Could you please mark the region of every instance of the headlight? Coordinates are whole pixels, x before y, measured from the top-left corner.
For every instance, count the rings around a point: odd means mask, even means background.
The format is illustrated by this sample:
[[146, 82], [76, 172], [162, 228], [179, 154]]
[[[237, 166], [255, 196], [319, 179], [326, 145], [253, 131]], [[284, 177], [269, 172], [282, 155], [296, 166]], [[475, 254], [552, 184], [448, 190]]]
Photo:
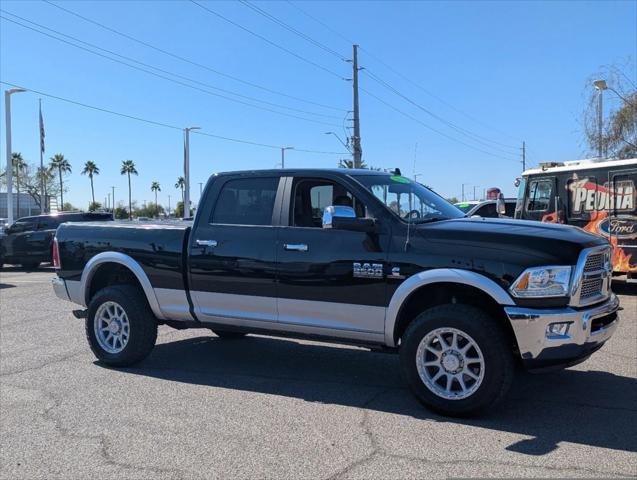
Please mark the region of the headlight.
[[544, 267], [529, 268], [522, 273], [514, 283], [510, 289], [511, 293], [516, 297], [556, 297], [567, 296], [569, 293], [571, 274], [571, 266], [548, 266]]

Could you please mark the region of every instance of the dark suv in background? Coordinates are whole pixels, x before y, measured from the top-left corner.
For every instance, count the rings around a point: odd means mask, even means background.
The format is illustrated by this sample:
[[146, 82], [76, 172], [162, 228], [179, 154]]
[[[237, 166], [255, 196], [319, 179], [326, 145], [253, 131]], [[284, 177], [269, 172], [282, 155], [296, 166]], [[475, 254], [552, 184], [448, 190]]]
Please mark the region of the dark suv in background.
[[4, 229], [4, 234], [0, 239], [0, 268], [4, 264], [19, 264], [26, 268], [36, 268], [41, 262], [51, 262], [52, 248], [53, 239], [57, 228], [62, 222], [76, 222], [113, 221], [112, 213], [96, 212], [86, 213], [82, 212], [72, 213], [60, 213], [19, 218], [11, 225]]

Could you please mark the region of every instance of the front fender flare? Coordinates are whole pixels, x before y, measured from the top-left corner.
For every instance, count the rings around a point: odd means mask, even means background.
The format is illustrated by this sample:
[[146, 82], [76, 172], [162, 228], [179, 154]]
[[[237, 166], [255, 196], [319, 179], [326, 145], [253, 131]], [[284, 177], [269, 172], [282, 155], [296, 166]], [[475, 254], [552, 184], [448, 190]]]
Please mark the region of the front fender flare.
[[141, 285], [150, 307], [156, 317], [164, 321], [165, 317], [161, 310], [153, 288], [146, 274], [138, 262], [128, 255], [118, 252], [103, 252], [96, 255], [89, 260], [85, 266], [81, 276], [79, 291], [81, 295], [82, 305], [87, 306], [87, 300], [91, 280], [100, 265], [107, 263], [115, 263], [123, 265], [133, 273]]
[[494, 281], [481, 274], [468, 270], [443, 268], [424, 271], [413, 275], [403, 282], [394, 293], [387, 309], [385, 324], [385, 345], [395, 348], [394, 331], [401, 307], [413, 292], [421, 287], [437, 283], [454, 283], [472, 286], [491, 296], [497, 303], [503, 306], [515, 305], [514, 301], [506, 291]]

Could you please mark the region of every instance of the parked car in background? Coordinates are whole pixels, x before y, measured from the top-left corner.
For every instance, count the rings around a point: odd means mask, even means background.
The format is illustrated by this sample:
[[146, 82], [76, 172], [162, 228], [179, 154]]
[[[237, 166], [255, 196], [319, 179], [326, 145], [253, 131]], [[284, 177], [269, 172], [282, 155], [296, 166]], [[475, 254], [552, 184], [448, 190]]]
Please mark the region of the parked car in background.
[[454, 205], [464, 212], [468, 216], [473, 216], [475, 215], [487, 218], [497, 218], [502, 216], [512, 218], [514, 217], [516, 203], [516, 199], [512, 198], [504, 198], [505, 206], [505, 215], [499, 215], [496, 208], [497, 204], [497, 200], [479, 200], [455, 203], [457, 204]]
[[3, 229], [4, 234], [0, 239], [0, 267], [4, 264], [18, 264], [26, 268], [36, 268], [41, 262], [52, 262], [52, 245], [56, 230], [59, 225], [66, 222], [113, 221], [112, 213], [91, 212], [61, 213], [50, 214], [20, 218], [11, 225]]
[[620, 160], [591, 159], [562, 162], [541, 163], [539, 167], [525, 171], [519, 180], [519, 191], [515, 218], [573, 225], [580, 227], [589, 232], [600, 235], [609, 240], [613, 248], [612, 263], [614, 272], [621, 274], [626, 273], [628, 282], [637, 281], [637, 158]]

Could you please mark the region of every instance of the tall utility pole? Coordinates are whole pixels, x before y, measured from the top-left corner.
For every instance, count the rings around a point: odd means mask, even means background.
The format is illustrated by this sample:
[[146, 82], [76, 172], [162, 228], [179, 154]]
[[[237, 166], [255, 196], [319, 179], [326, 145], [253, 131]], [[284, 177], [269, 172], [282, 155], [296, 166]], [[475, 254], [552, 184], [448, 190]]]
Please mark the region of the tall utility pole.
[[522, 144], [522, 168], [523, 166], [522, 171], [523, 173], [526, 169], [526, 154], [525, 141], [523, 141]]
[[361, 168], [362, 162], [362, 154], [360, 130], [359, 103], [359, 97], [358, 74], [359, 70], [358, 63], [358, 45], [354, 44], [353, 47], [353, 58], [352, 62], [353, 68], [353, 134], [352, 139], [354, 168]]
[[13, 88], [5, 91], [5, 118], [6, 140], [6, 158], [7, 162], [6, 167], [7, 189], [7, 216], [9, 225], [13, 224], [13, 180], [12, 176], [13, 172], [12, 149], [11, 142], [11, 115], [10, 96], [14, 93], [18, 93], [26, 91], [26, 90], [19, 88]]
[[111, 186], [112, 190], [112, 195], [111, 200], [112, 198], [112, 208], [114, 214], [115, 206], [115, 193], [114, 195], [115, 190], [115, 186]]
[[106, 208], [107, 210], [111, 208], [111, 194], [109, 191], [108, 195], [108, 199], [106, 204]]
[[184, 191], [183, 219], [190, 217], [190, 166], [189, 143], [189, 134], [191, 130], [195, 130], [201, 127], [189, 127], [184, 129], [185, 136], [184, 151], [184, 178], [185, 182]]
[[168, 215], [170, 218], [171, 202], [171, 196], [172, 195], [168, 194]]
[[198, 182], [199, 184], [200, 189], [199, 187], [200, 194], [199, 196], [201, 199], [202, 193], [202, 187], [203, 183], [202, 182]]

